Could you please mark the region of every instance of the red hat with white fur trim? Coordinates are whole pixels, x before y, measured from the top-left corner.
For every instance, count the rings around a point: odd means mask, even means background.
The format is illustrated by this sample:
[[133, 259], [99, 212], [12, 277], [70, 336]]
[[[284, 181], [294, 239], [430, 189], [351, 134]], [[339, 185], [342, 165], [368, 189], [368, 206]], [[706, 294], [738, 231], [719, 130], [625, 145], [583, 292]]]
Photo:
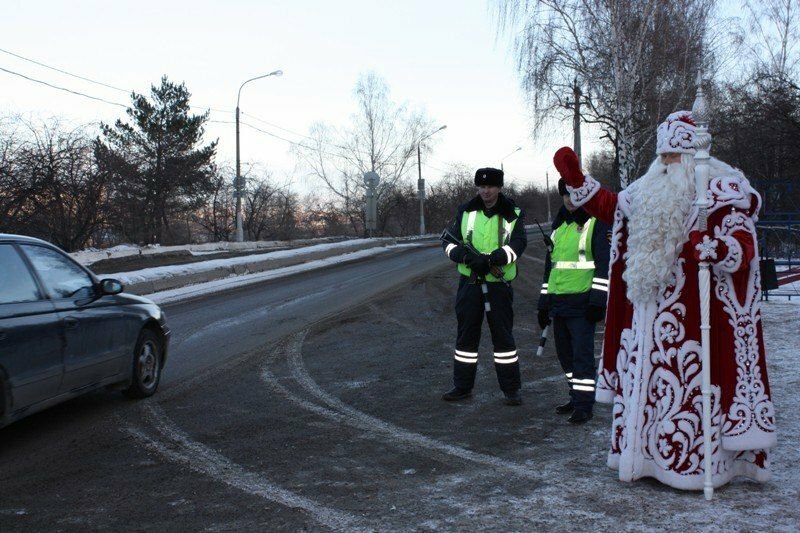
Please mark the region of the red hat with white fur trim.
[[669, 115], [664, 122], [659, 125], [657, 129], [657, 138], [656, 153], [660, 155], [668, 153], [683, 153], [694, 154], [696, 150], [694, 145], [694, 141], [696, 125], [689, 111], [678, 111]]

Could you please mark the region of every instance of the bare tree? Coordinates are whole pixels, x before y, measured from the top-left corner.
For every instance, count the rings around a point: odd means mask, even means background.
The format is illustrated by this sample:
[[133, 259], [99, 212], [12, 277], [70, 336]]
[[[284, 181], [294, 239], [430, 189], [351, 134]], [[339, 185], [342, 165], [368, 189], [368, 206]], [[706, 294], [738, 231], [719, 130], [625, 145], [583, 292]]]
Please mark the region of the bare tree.
[[429, 227], [435, 230], [450, 226], [458, 206], [466, 202], [476, 194], [476, 189], [474, 183], [474, 171], [465, 164], [456, 163], [449, 166], [441, 180], [431, 185], [426, 201], [426, 215]]
[[248, 187], [245, 205], [245, 214], [244, 223], [249, 240], [255, 240], [274, 239], [283, 240], [293, 238], [296, 225], [298, 204], [297, 197], [287, 186], [280, 186], [272, 185], [268, 175], [260, 179], [248, 180]]
[[310, 132], [312, 140], [296, 148], [296, 153], [301, 162], [319, 179], [329, 193], [333, 196], [355, 233], [362, 233], [364, 226], [364, 207], [366, 190], [363, 178], [364, 172], [375, 171], [380, 175], [381, 181], [375, 197], [380, 206], [384, 195], [391, 193], [402, 180], [406, 178], [413, 165], [417, 142], [432, 129], [423, 113], [410, 111], [405, 105], [397, 104], [390, 100], [388, 85], [374, 73], [367, 73], [360, 78], [355, 89], [357, 111], [353, 114], [350, 126], [340, 130], [321, 124], [315, 125]]
[[756, 70], [781, 79], [795, 79], [800, 61], [799, 44], [800, 38], [800, 0], [743, 0], [742, 5], [748, 15], [748, 30], [744, 37], [756, 66]]
[[500, 30], [520, 31], [514, 42], [524, 89], [529, 93], [534, 120], [534, 136], [551, 120], [566, 119], [567, 100], [572, 97], [572, 87], [577, 82], [583, 87], [585, 110], [582, 118], [585, 122], [597, 124], [614, 146], [616, 168], [621, 187], [627, 186], [641, 165], [642, 148], [652, 143], [653, 124], [680, 105], [688, 105], [706, 31], [707, 14], [715, 0], [676, 0], [669, 2], [657, 0], [498, 0]]
[[107, 177], [98, 171], [94, 161], [92, 140], [83, 128], [65, 130], [56, 120], [49, 124], [36, 125], [25, 122], [26, 134], [23, 140], [7, 137], [0, 150], [0, 179], [2, 183], [0, 201], [3, 217], [0, 228], [43, 238], [71, 251], [85, 246], [105, 220], [107, 201]]
[[235, 211], [233, 186], [228, 177], [232, 172], [228, 169], [217, 169], [212, 179], [212, 188], [205, 204], [194, 214], [194, 220], [205, 232], [209, 240], [216, 242], [229, 240], [235, 228]]
[[7, 232], [18, 232], [18, 226], [19, 216], [31, 192], [30, 184], [24, 182], [18, 170], [17, 164], [22, 143], [15, 128], [4, 121], [2, 130], [0, 130], [0, 230]]

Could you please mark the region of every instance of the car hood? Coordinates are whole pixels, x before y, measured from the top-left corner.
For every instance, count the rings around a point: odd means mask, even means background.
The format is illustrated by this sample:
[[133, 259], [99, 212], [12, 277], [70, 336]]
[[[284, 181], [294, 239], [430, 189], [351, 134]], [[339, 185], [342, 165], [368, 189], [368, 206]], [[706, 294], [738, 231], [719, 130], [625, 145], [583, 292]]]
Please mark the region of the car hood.
[[153, 306], [157, 306], [153, 301], [145, 297], [137, 295], [131, 293], [127, 293], [123, 292], [114, 296], [116, 303], [123, 304], [144, 304]]

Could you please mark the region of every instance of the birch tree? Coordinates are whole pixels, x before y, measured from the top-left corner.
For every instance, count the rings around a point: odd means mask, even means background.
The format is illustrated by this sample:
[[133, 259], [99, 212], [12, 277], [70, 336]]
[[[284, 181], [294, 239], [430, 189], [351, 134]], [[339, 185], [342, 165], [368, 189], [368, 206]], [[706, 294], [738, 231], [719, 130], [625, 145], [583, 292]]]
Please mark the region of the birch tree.
[[[383, 202], [383, 197], [391, 193], [403, 180], [407, 179], [414, 166], [418, 140], [432, 130], [431, 123], [422, 112], [412, 111], [406, 105], [394, 103], [389, 96], [389, 89], [385, 82], [373, 72], [360, 76], [354, 91], [357, 106], [349, 125], [339, 129], [329, 125], [317, 124], [312, 127], [309, 140], [294, 148], [299, 160], [334, 198], [349, 221], [354, 232], [359, 233], [363, 230], [366, 187], [363, 181], [364, 172], [375, 171], [382, 178], [375, 195], [378, 205], [397, 205], [392, 202]], [[378, 227], [383, 226], [389, 213], [378, 211]]]
[[800, 0], [744, 0], [741, 5], [747, 14], [747, 32], [744, 37], [756, 66], [756, 70], [783, 80], [796, 79], [798, 66], [800, 62]]
[[669, 112], [680, 106], [690, 105], [706, 27], [707, 15], [715, 0], [677, 0], [666, 2], [657, 0], [498, 0], [498, 23], [501, 31], [516, 32], [513, 43], [524, 90], [528, 93], [534, 120], [534, 136], [538, 135], [545, 126], [568, 117], [567, 100], [571, 98], [573, 84], [577, 81], [584, 91], [584, 122], [596, 124], [614, 147], [616, 171], [622, 188], [628, 185], [642, 166], [643, 147], [652, 146], [654, 126]]

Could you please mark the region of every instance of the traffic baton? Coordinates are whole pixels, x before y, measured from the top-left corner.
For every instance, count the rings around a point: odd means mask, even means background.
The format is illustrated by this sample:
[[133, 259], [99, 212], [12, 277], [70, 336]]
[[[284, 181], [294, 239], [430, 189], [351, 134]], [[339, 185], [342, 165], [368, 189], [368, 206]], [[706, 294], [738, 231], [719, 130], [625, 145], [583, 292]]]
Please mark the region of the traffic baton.
[[536, 356], [542, 356], [545, 344], [546, 344], [548, 332], [550, 326], [548, 324], [543, 330], [540, 338], [539, 345], [538, 350], [537, 348]]

